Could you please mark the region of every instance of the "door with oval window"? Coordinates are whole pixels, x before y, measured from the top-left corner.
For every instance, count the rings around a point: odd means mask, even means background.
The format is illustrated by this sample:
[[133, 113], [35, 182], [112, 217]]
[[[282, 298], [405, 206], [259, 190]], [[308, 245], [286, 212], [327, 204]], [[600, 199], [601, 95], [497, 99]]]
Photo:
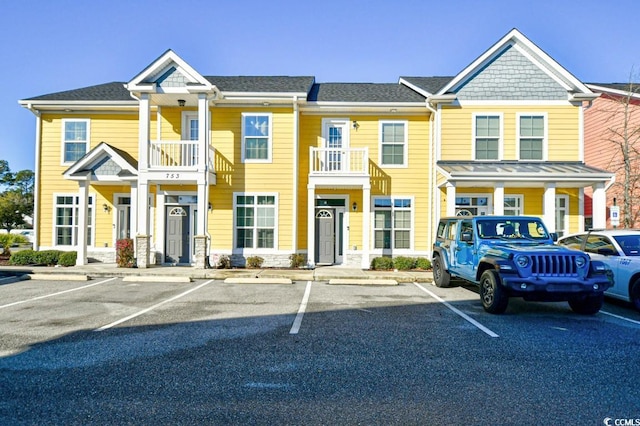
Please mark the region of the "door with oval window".
[[189, 217], [189, 206], [167, 206], [166, 211], [166, 229], [165, 252], [165, 262], [175, 264], [188, 264], [190, 261], [190, 247], [189, 240], [190, 236]]
[[333, 264], [335, 260], [335, 234], [334, 230], [335, 226], [334, 214], [334, 210], [330, 209], [322, 209], [317, 211], [316, 216], [316, 225], [317, 259], [315, 260], [317, 264]]

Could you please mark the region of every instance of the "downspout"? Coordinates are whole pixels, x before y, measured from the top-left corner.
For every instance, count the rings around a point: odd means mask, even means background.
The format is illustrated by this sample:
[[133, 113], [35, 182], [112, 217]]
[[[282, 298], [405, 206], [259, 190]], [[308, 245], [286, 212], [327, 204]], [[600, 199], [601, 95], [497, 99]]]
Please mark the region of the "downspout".
[[425, 105], [430, 114], [429, 142], [430, 158], [428, 169], [429, 174], [428, 179], [429, 190], [428, 195], [429, 208], [428, 219], [429, 226], [427, 232], [427, 249], [430, 254], [430, 258], [432, 256], [430, 242], [434, 241], [433, 236], [433, 231], [435, 224], [435, 209], [433, 204], [435, 197], [434, 198], [435, 176], [435, 155], [436, 135], [439, 133], [435, 131], [434, 127], [437, 123], [435, 119], [437, 112], [430, 104], [428, 100], [425, 100]]
[[298, 246], [298, 200], [299, 196], [298, 191], [299, 165], [299, 114], [298, 97], [294, 95], [293, 100], [293, 156], [294, 160], [293, 165], [293, 193], [292, 218], [293, 216], [292, 225], [292, 245], [293, 255], [297, 254]]
[[39, 237], [40, 219], [40, 213], [39, 209], [40, 205], [40, 164], [41, 142], [40, 140], [41, 136], [41, 113], [33, 107], [30, 102], [27, 107], [36, 117], [35, 153], [34, 193], [33, 225], [34, 233], [33, 250], [38, 251], [40, 239]]

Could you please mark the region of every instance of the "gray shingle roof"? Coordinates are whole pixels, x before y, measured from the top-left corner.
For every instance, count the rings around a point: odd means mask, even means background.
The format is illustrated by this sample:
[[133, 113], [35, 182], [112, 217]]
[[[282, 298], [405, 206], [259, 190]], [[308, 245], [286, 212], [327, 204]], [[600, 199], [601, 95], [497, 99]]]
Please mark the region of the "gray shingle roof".
[[205, 76], [206, 79], [224, 92], [247, 92], [294, 93], [308, 93], [316, 78], [310, 76]]
[[400, 78], [411, 84], [431, 94], [434, 94], [441, 90], [445, 85], [451, 81], [454, 77], [441, 76], [435, 76], [433, 77], [402, 77]]
[[409, 102], [424, 103], [424, 97], [405, 86], [394, 83], [322, 83], [318, 84], [314, 84], [308, 96], [308, 101], [329, 102]]
[[129, 92], [124, 86], [125, 82], [111, 82], [103, 84], [48, 94], [25, 99], [26, 100], [53, 101], [134, 101]]

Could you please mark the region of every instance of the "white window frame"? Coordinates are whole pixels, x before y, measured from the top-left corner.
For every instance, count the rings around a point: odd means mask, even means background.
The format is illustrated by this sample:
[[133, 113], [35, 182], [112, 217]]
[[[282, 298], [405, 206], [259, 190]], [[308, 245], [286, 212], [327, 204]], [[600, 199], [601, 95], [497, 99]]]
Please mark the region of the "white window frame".
[[[415, 201], [415, 197], [411, 196], [399, 196], [381, 197], [373, 197], [372, 200], [371, 212], [372, 216], [371, 221], [371, 243], [372, 251], [379, 254], [388, 253], [395, 253], [404, 254], [413, 251], [415, 243]], [[381, 230], [385, 230], [388, 228], [376, 228], [375, 214], [378, 210], [391, 212], [391, 228], [389, 228], [391, 233], [391, 248], [376, 248], [376, 231]], [[394, 211], [410, 211], [410, 228], [400, 228], [396, 229], [394, 225]], [[395, 248], [395, 236], [394, 234], [396, 230], [409, 231], [409, 248]], [[409, 200], [412, 207], [405, 208], [393, 206], [395, 200]], [[387, 208], [376, 208], [376, 200], [391, 200], [391, 206]]]
[[[77, 247], [78, 245], [77, 237], [78, 219], [77, 215], [80, 207], [79, 202], [79, 193], [53, 193], [52, 232], [52, 246], [57, 247]], [[71, 208], [73, 213], [72, 216], [72, 225], [59, 225], [65, 227], [71, 227], [72, 232], [71, 236], [72, 244], [68, 245], [58, 244], [57, 231], [58, 227], [57, 223], [57, 211], [58, 207], [67, 208]], [[95, 202], [96, 198], [94, 194], [88, 194], [89, 209], [89, 216], [87, 222], [87, 226], [89, 230], [87, 234], [90, 240], [89, 247], [95, 247], [95, 224], [96, 206]], [[73, 197], [73, 204], [58, 204], [58, 197]]]
[[[65, 118], [61, 120], [61, 165], [67, 165], [72, 164], [79, 160], [79, 158], [74, 160], [65, 160], [66, 144], [69, 143], [85, 143], [85, 152], [83, 156], [90, 150], [91, 130], [91, 120], [84, 118]], [[86, 140], [81, 141], [75, 140], [66, 140], [66, 124], [71, 122], [82, 122], [86, 123]]]
[[[555, 195], [555, 210], [556, 224], [556, 228], [555, 232], [557, 232], [559, 237], [569, 234], [569, 227], [570, 201], [568, 195]], [[564, 211], [564, 219], [563, 223], [560, 223], [560, 213], [562, 209]], [[564, 202], [565, 206], [561, 209], [558, 205], [558, 201], [562, 199]]]
[[[184, 111], [182, 114], [182, 130], [181, 139], [185, 141], [190, 141], [195, 142], [200, 139], [191, 139], [190, 134], [190, 128], [189, 123], [190, 125], [191, 120], [199, 121], [199, 115], [197, 111]], [[198, 130], [199, 132], [199, 127]]]
[[[279, 200], [278, 193], [254, 192], [233, 192], [233, 252], [237, 253], [268, 252], [274, 252], [278, 250], [279, 244], [278, 240], [279, 230], [279, 208], [278, 210]], [[238, 247], [237, 228], [237, 210], [238, 204], [236, 199], [240, 196], [246, 197], [250, 196], [254, 197], [267, 196], [274, 197], [274, 203], [273, 207], [274, 213], [274, 224], [273, 228], [274, 236], [273, 235], [274, 246], [270, 248], [265, 247], [261, 248], [257, 248], [257, 231], [259, 228], [257, 224], [257, 220], [254, 221], [253, 230], [254, 230], [253, 245], [252, 247]], [[257, 215], [254, 215], [254, 219], [257, 219]], [[256, 206], [255, 202], [253, 205]]]
[[[500, 161], [503, 159], [504, 127], [504, 118], [502, 112], [476, 112], [472, 114], [472, 158], [476, 161], [490, 162], [491, 161]], [[486, 116], [491, 117], [498, 117], [499, 121], [498, 150], [498, 154], [496, 159], [478, 159], [476, 156], [477, 151], [476, 147], [477, 143], [477, 136], [476, 132], [477, 126], [477, 118]]]
[[[524, 215], [524, 199], [523, 195], [517, 194], [505, 194], [504, 199], [503, 206], [505, 215], [512, 215], [519, 216]], [[506, 203], [507, 199], [512, 199], [516, 200], [516, 207], [507, 206]], [[515, 213], [507, 213], [506, 210], [511, 209], [515, 210]]]
[[[408, 168], [408, 120], [379, 120], [379, 156], [378, 163], [381, 167], [388, 168]], [[383, 140], [383, 128], [385, 124], [402, 124], [404, 127], [404, 139], [402, 143], [403, 151], [403, 162], [400, 164], [387, 164], [383, 162], [383, 145], [400, 145], [397, 143], [385, 143]]]
[[523, 117], [542, 117], [544, 127], [542, 139], [542, 159], [532, 159], [522, 160], [523, 161], [547, 161], [548, 157], [548, 118], [547, 113], [543, 112], [521, 112], [516, 114], [516, 155], [518, 160], [521, 160], [520, 149], [521, 133], [520, 135], [521, 119]]
[[[273, 114], [269, 112], [243, 112], [241, 122], [242, 129], [241, 130], [241, 161], [244, 163], [272, 163], [273, 139]], [[246, 159], [246, 152], [245, 139], [250, 136], [245, 135], [245, 124], [248, 117], [255, 117], [268, 117], [269, 122], [268, 129], [267, 144], [268, 142], [267, 153], [267, 159]]]

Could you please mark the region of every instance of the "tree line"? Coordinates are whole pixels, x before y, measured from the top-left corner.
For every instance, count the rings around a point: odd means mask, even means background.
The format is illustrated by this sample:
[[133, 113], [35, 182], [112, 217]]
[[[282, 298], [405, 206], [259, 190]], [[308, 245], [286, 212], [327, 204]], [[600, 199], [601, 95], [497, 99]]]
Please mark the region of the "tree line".
[[6, 229], [8, 233], [13, 229], [26, 227], [30, 227], [25, 219], [28, 217], [33, 217], [34, 207], [34, 172], [30, 170], [21, 170], [17, 172], [12, 172], [6, 160], [0, 160], [0, 229]]

